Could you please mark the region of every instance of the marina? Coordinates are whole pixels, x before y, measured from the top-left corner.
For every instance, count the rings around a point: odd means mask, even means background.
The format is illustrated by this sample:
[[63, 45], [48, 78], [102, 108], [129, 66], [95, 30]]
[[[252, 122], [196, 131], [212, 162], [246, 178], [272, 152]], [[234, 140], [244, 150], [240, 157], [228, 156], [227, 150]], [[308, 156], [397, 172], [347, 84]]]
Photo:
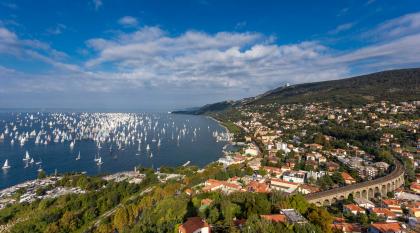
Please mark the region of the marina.
[[53, 173], [84, 172], [90, 175], [114, 173], [131, 169], [139, 165], [147, 167], [157, 168], [163, 165], [169, 166], [196, 165], [200, 167], [218, 159], [222, 154], [223, 147], [229, 139], [229, 135], [222, 126], [212, 119], [202, 116], [180, 115], [161, 113], [50, 113], [37, 112], [33, 113], [0, 113], [0, 161], [3, 165], [0, 175], [0, 189], [8, 187], [37, 177], [38, 173], [45, 171], [48, 175]]

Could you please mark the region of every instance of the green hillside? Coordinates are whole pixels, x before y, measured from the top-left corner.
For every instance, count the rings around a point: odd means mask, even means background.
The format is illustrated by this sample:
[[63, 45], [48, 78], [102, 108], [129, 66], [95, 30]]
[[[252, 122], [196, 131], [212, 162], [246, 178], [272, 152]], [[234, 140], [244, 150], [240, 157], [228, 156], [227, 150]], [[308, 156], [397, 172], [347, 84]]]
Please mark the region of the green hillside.
[[349, 78], [329, 81], [309, 83], [280, 87], [263, 94], [257, 97], [245, 99], [237, 101], [226, 101], [207, 105], [192, 111], [179, 111], [173, 113], [200, 114], [204, 114], [212, 112], [219, 112], [227, 110], [235, 106], [269, 104], [275, 103], [280, 104], [298, 103], [319, 102], [328, 102], [332, 105], [351, 106], [358, 106], [369, 102], [385, 100], [395, 102], [420, 100], [420, 68], [415, 68], [411, 69], [405, 69], [385, 71]]

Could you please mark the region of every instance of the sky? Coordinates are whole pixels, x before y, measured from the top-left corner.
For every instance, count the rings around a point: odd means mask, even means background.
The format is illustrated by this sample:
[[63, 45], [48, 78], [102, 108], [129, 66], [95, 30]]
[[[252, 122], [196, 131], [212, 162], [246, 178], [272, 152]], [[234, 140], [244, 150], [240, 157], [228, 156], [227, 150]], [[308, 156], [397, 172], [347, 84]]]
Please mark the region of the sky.
[[63, 0], [23, 1], [0, 0], [0, 108], [66, 108], [89, 109], [132, 109], [148, 111], [166, 111], [198, 106], [224, 100], [233, 100], [257, 95], [286, 83], [295, 84], [345, 78], [390, 69], [420, 67], [420, 0], [307, 1], [193, 0], [152, 0], [148, 1], [132, 0]]

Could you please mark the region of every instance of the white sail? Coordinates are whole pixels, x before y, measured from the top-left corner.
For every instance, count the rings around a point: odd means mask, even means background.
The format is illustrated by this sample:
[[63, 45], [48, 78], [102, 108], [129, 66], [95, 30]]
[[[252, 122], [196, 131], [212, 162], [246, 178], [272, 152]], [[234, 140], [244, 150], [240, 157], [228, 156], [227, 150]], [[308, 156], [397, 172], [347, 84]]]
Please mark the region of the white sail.
[[27, 150], [25, 156], [23, 159], [23, 161], [29, 161], [30, 160], [30, 156]]
[[9, 169], [11, 167], [8, 162], [8, 159], [6, 159], [4, 164], [2, 168], [3, 169]]

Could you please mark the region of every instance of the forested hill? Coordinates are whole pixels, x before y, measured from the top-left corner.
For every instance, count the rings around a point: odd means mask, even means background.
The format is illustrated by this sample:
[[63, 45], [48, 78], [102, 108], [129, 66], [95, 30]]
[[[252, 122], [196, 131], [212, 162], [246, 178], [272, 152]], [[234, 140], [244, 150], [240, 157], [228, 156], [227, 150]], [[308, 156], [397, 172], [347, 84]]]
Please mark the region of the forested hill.
[[386, 71], [359, 76], [345, 79], [301, 84], [276, 88], [266, 93], [259, 96], [238, 101], [227, 101], [206, 105], [193, 111], [179, 111], [173, 113], [206, 114], [204, 113], [222, 111], [238, 105], [254, 105], [276, 103], [282, 104], [293, 103], [324, 102], [328, 102], [334, 105], [359, 105], [374, 101], [387, 100], [397, 102], [405, 101], [420, 100], [420, 68], [414, 68], [412, 69], [403, 69]]

